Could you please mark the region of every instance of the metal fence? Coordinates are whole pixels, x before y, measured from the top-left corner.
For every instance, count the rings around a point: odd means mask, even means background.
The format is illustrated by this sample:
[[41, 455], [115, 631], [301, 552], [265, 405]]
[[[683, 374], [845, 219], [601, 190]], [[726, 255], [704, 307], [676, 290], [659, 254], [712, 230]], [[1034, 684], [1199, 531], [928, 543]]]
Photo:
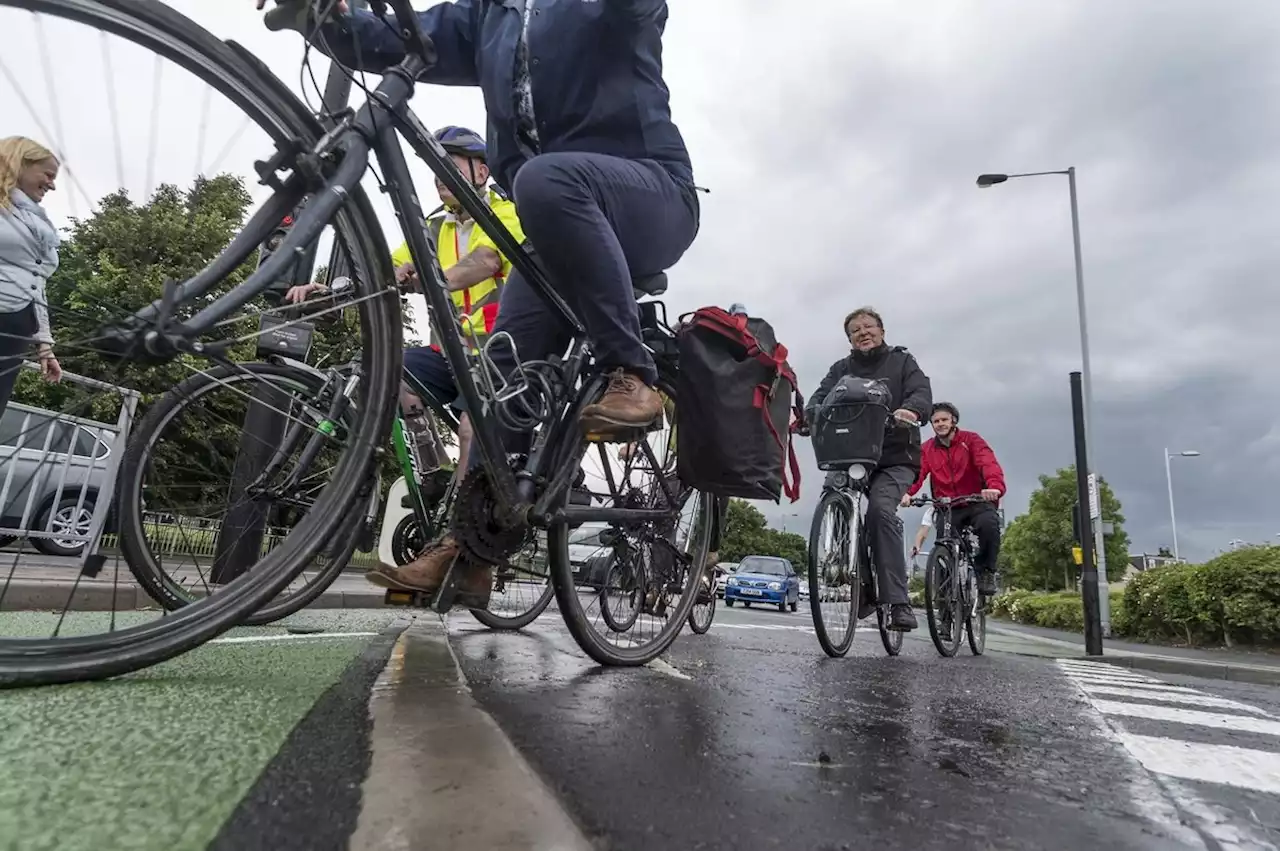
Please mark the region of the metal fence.
[[[120, 410], [114, 425], [12, 402], [0, 418], [0, 536], [8, 541], [28, 538], [38, 550], [51, 555], [80, 555], [82, 571], [97, 549], [114, 494], [119, 467], [141, 394], [135, 391], [65, 371], [62, 380], [120, 398]], [[26, 362], [23, 368], [39, 371], [37, 364]]]

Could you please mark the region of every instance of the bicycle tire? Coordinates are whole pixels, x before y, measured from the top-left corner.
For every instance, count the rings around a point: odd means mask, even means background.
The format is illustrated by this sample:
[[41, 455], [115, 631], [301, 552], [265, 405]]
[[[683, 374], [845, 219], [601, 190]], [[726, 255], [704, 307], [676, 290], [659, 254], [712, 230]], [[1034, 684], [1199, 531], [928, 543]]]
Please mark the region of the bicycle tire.
[[883, 646], [887, 654], [893, 658], [900, 654], [903, 642], [904, 631], [890, 629], [885, 608], [878, 605], [876, 612], [877, 624]]
[[[120, 547], [131, 572], [150, 597], [168, 611], [175, 611], [197, 601], [201, 596], [189, 594], [158, 562], [147, 539], [140, 497], [152, 450], [166, 427], [187, 405], [224, 386], [263, 378], [279, 385], [293, 384], [298, 389], [314, 395], [324, 387], [324, 378], [293, 366], [269, 363], [247, 363], [236, 367], [222, 366], [189, 376], [155, 402], [134, 431], [122, 459], [119, 477]], [[355, 547], [359, 532], [360, 512], [350, 512], [356, 523], [344, 522], [342, 530], [334, 539], [339, 542], [328, 563], [298, 591], [274, 600], [243, 620], [245, 625], [263, 625], [297, 612], [323, 593], [340, 574]]]
[[[709, 550], [710, 530], [714, 499], [711, 494], [690, 489], [683, 504], [688, 505], [690, 500], [696, 500], [695, 507], [703, 519], [703, 530], [691, 553], [691, 565], [698, 565], [685, 571], [684, 582], [677, 605], [666, 613], [666, 623], [655, 639], [639, 648], [620, 648], [608, 644], [590, 625], [577, 592], [568, 547], [568, 523], [554, 523], [548, 529], [548, 546], [556, 598], [567, 628], [581, 649], [596, 662], [605, 666], [628, 667], [646, 664], [662, 655], [678, 637], [696, 600], [697, 588]], [[656, 389], [678, 403], [674, 384], [666, 374], [660, 374]], [[593, 401], [584, 394], [570, 413], [575, 423], [583, 407]]]
[[[688, 618], [688, 625], [694, 634], [702, 635], [708, 632], [713, 622], [716, 608], [716, 598], [713, 585], [710, 601], [706, 603], [696, 602], [690, 612]], [[699, 613], [705, 611], [705, 618], [700, 618]]]
[[[807, 569], [810, 592], [809, 599], [816, 637], [824, 652], [832, 658], [841, 658], [847, 654], [854, 640], [858, 622], [857, 615], [862, 595], [862, 580], [859, 559], [860, 548], [857, 543], [862, 523], [861, 515], [843, 493], [826, 489], [814, 513], [809, 540]], [[847, 525], [850, 531], [846, 543], [849, 553], [846, 563], [851, 571], [850, 580], [849, 622], [847, 632], [841, 640], [833, 640], [827, 626], [822, 607], [822, 600], [827, 584], [816, 554], [820, 548], [824, 517], [829, 509], [834, 509], [839, 521]]]
[[[326, 488], [296, 531], [260, 563], [258, 570], [224, 592], [188, 606], [167, 617], [109, 633], [61, 638], [0, 640], [0, 686], [11, 687], [94, 680], [131, 672], [179, 655], [221, 634], [277, 596], [323, 545], [327, 531], [341, 524], [389, 431], [391, 409], [400, 375], [402, 325], [397, 298], [368, 298], [359, 303], [362, 322], [379, 333], [363, 348], [361, 421], [367, 425], [336, 467], [333, 487]], [[312, 146], [325, 131], [318, 121], [276, 77], [181, 14], [157, 0], [0, 0], [0, 5], [47, 13], [121, 36], [186, 68], [236, 104], [280, 145], [293, 139]], [[353, 187], [332, 222], [353, 266], [353, 278], [370, 294], [395, 293], [387, 246], [369, 199], [361, 187]], [[351, 483], [339, 490], [337, 481]]]
[[976, 615], [977, 623], [976, 628], [974, 621], [975, 615], [970, 614], [966, 619], [966, 630], [969, 647], [974, 656], [983, 655], [985, 651], [986, 625], [986, 599], [980, 595]]
[[[938, 587], [942, 584], [940, 575], [942, 562], [946, 559], [951, 563], [951, 571], [957, 569], [955, 556], [947, 546], [935, 546], [931, 551], [926, 565], [925, 588], [924, 594], [927, 619], [930, 635], [938, 652], [946, 658], [955, 657], [962, 639], [963, 625], [959, 617], [960, 613], [954, 597], [954, 576], [948, 575], [945, 588]], [[953, 634], [948, 640], [944, 640], [940, 633], [942, 609], [939, 608], [940, 594], [946, 595], [942, 600], [951, 610], [951, 618]]]

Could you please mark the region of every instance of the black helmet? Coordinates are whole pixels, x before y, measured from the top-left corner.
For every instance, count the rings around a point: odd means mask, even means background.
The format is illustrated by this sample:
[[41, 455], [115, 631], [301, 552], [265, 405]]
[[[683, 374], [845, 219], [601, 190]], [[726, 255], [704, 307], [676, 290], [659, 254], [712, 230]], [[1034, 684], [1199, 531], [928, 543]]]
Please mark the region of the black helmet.
[[484, 138], [474, 131], [464, 127], [451, 125], [439, 129], [432, 135], [448, 153], [484, 160], [486, 153], [486, 144]]
[[958, 409], [953, 403], [945, 402], [936, 402], [933, 406], [930, 415], [931, 420], [933, 415], [940, 411], [945, 411], [951, 414], [953, 421], [958, 424], [960, 418]]

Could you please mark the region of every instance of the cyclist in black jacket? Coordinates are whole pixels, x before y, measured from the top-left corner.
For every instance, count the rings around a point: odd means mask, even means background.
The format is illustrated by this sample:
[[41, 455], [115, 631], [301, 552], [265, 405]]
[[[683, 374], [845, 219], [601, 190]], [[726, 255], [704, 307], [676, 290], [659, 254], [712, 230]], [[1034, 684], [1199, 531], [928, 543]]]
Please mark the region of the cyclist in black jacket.
[[[880, 463], [870, 481], [866, 519], [870, 531], [872, 552], [879, 571], [879, 586], [886, 602], [891, 604], [891, 628], [908, 631], [918, 626], [910, 604], [902, 522], [897, 513], [901, 498], [918, 476], [921, 462], [921, 444], [918, 428], [891, 428], [886, 436]], [[905, 347], [887, 345], [884, 341], [884, 328], [881, 316], [872, 307], [862, 307], [849, 314], [844, 320], [844, 329], [852, 347], [850, 355], [834, 363], [807, 404], [810, 409], [816, 409], [844, 376], [883, 380], [889, 389], [895, 418], [917, 425], [927, 419], [932, 408], [931, 382]], [[868, 610], [859, 613], [860, 617], [870, 614]]]

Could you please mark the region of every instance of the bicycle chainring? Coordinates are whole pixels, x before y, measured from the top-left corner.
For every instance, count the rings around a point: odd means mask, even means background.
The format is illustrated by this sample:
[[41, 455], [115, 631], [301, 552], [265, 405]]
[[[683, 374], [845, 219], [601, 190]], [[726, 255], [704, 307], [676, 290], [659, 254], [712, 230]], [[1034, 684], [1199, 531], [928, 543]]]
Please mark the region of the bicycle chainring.
[[522, 550], [533, 536], [533, 529], [526, 525], [504, 528], [496, 522], [497, 506], [488, 475], [483, 469], [473, 469], [456, 490], [452, 528], [462, 547], [463, 554], [468, 560], [485, 565], [503, 565], [513, 555]]

